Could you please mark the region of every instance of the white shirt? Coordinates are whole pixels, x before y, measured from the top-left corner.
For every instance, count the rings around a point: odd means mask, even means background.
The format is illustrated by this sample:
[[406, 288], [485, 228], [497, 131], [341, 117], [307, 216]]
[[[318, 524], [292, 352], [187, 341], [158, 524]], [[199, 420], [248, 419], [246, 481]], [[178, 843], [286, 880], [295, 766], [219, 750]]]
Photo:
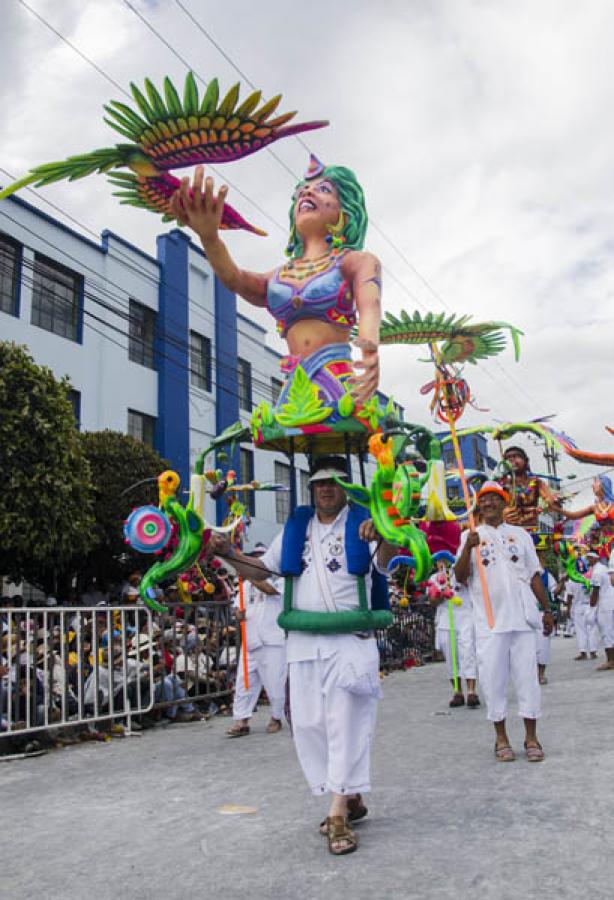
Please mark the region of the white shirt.
[[581, 583], [573, 581], [569, 579], [566, 586], [566, 595], [572, 597], [572, 609], [574, 605], [588, 604], [590, 598], [589, 593]]
[[[454, 627], [456, 632], [465, 625], [472, 615], [472, 603], [468, 589], [457, 581], [451, 568], [448, 574], [448, 584], [455, 591], [455, 596], [461, 598], [462, 602], [459, 606], [452, 601], [452, 608]], [[435, 622], [435, 627], [442, 630], [450, 631], [449, 611], [449, 601], [444, 600], [436, 607]], [[429, 582], [440, 588], [441, 586], [437, 579], [440, 574], [438, 571], [429, 578]]]
[[[266, 595], [247, 580], [244, 584], [244, 601], [246, 616], [246, 638], [248, 652], [256, 650], [263, 646], [278, 645], [283, 645], [285, 641], [285, 635], [283, 631], [277, 624], [277, 619], [282, 610], [282, 603], [279, 591], [274, 595]], [[239, 609], [239, 596], [237, 591], [234, 600], [234, 607]], [[276, 579], [272, 581], [273, 586], [277, 588]]]
[[[489, 629], [487, 621], [479, 574], [475, 560], [475, 550], [471, 552], [470, 573], [467, 584], [472, 602], [477, 633], [482, 634], [532, 630], [526, 617], [529, 610], [535, 610], [535, 596], [530, 587], [531, 578], [542, 570], [531, 538], [523, 528], [503, 523], [498, 526], [480, 525], [477, 529], [481, 540], [479, 548], [494, 618], [494, 629]], [[465, 546], [469, 531], [462, 534], [457, 559]]]
[[599, 588], [599, 593], [598, 606], [603, 611], [614, 611], [614, 588], [610, 582], [610, 575], [608, 569], [602, 562], [596, 562], [592, 569], [591, 578], [591, 586]]
[[[320, 590], [318, 578], [313, 564], [311, 542], [316, 539], [320, 542], [328, 586], [338, 612], [359, 609], [357, 577], [348, 573], [345, 549], [345, 527], [349, 509], [347, 504], [333, 522], [325, 524], [320, 522], [316, 513], [311, 519], [303, 549], [302, 560], [303, 571], [300, 577], [294, 579], [293, 609], [322, 612], [328, 611]], [[339, 634], [322, 635], [296, 631], [288, 632], [286, 650], [288, 663], [329, 658], [338, 651], [340, 641], [358, 641], [355, 635]], [[282, 531], [274, 539], [262, 559], [265, 566], [274, 572], [281, 572]], [[370, 572], [365, 576], [366, 598], [370, 598], [372, 579]], [[370, 542], [369, 549], [371, 556], [375, 554], [377, 542]]]

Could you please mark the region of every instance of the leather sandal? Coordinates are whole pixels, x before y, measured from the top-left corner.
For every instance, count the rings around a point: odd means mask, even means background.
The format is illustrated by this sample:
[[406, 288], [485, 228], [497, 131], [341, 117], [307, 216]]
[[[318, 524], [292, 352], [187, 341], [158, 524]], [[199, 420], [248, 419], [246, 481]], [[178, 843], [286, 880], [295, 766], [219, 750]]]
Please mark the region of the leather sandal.
[[516, 757], [514, 751], [510, 745], [499, 746], [495, 745], [495, 754], [497, 761], [504, 762], [508, 762], [515, 761]]
[[[365, 818], [368, 814], [368, 809], [363, 802], [361, 794], [357, 794], [356, 797], [349, 798], [347, 802], [347, 820], [351, 823], [357, 822]], [[326, 836], [328, 828], [328, 817], [319, 824], [319, 831], [321, 835]]]
[[237, 738], [242, 736], [246, 736], [250, 734], [250, 726], [238, 726], [236, 725], [228, 729], [226, 733], [228, 738]]
[[539, 743], [528, 745], [525, 741], [524, 746], [525, 750], [527, 759], [530, 762], [534, 762], [543, 761], [545, 757], [544, 751]]
[[477, 708], [481, 706], [479, 696], [475, 693], [470, 693], [467, 697], [467, 706], [470, 708]]
[[[343, 816], [334, 816], [326, 818], [328, 846], [329, 852], [333, 855], [346, 855], [355, 851], [358, 845], [358, 839], [356, 835], [349, 827], [348, 820]], [[333, 846], [336, 844], [342, 846]]]
[[277, 733], [282, 730], [282, 724], [281, 720], [275, 719], [272, 718], [268, 724], [265, 729], [266, 733], [271, 734]]

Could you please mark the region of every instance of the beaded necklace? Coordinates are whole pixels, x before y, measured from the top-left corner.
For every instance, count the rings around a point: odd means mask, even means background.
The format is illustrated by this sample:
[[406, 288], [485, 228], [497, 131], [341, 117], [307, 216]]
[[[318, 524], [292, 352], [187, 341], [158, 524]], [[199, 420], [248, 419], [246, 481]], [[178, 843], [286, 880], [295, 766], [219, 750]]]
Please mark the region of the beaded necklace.
[[280, 269], [279, 278], [289, 277], [294, 280], [299, 282], [325, 271], [330, 268], [335, 261], [347, 251], [336, 247], [332, 251], [328, 251], [320, 256], [310, 260], [290, 260]]

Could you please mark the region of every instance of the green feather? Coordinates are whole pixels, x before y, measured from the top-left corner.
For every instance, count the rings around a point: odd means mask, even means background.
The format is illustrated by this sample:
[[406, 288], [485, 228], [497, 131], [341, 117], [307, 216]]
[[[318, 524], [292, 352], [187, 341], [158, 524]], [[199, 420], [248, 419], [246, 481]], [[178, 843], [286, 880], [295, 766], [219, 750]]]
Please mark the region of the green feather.
[[164, 80], [164, 90], [167, 108], [171, 117], [181, 117], [183, 114], [183, 108], [178, 94], [174, 86], [168, 76]]
[[199, 103], [198, 90], [194, 76], [192, 72], [189, 72], [185, 79], [184, 93], [183, 108], [186, 116], [198, 116], [199, 110]]
[[219, 86], [217, 78], [213, 78], [209, 83], [202, 102], [199, 115], [203, 115], [212, 116], [216, 110], [219, 97]]
[[158, 117], [155, 111], [135, 84], [131, 82], [130, 85], [131, 91], [136, 103], [143, 114], [150, 124], [154, 124], [158, 121]]
[[144, 84], [147, 94], [153, 110], [154, 110], [157, 120], [166, 120], [168, 117], [168, 112], [160, 94], [154, 84], [146, 77]]
[[239, 82], [232, 86], [224, 98], [219, 108], [219, 114], [228, 117], [232, 114], [238, 101], [240, 86]]

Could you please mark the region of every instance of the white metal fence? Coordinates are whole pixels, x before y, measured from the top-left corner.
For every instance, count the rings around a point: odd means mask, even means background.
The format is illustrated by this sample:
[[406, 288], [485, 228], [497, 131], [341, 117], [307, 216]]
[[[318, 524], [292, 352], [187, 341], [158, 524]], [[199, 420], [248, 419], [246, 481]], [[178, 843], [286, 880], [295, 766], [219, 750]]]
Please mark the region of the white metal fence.
[[144, 607], [0, 609], [1, 636], [0, 655], [0, 738], [58, 727], [111, 720], [147, 712], [154, 704], [154, 643], [152, 613]]

